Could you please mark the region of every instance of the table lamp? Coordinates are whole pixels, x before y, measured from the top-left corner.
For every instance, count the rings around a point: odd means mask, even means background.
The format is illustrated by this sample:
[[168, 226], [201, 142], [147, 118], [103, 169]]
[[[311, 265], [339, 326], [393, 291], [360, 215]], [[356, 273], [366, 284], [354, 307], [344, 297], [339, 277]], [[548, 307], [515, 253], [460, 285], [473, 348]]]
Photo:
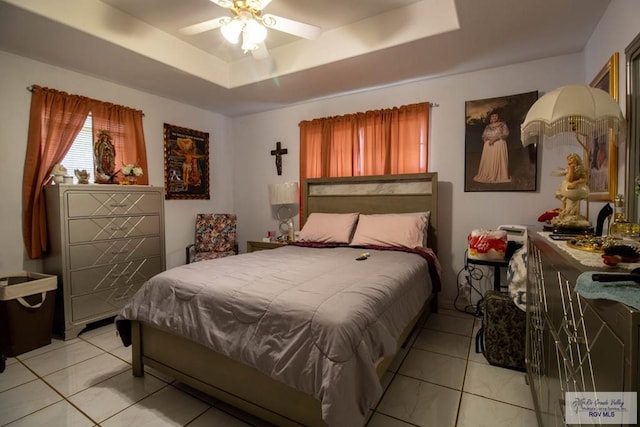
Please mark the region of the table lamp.
[[[615, 143], [618, 136], [624, 134], [625, 120], [618, 103], [605, 91], [585, 85], [571, 85], [558, 88], [546, 94], [537, 100], [529, 110], [521, 127], [521, 139], [523, 146], [542, 141], [546, 144], [578, 144], [584, 154], [574, 153], [567, 155], [567, 168], [563, 171], [565, 178], [555, 195], [562, 201], [562, 207], [558, 215], [550, 221], [555, 228], [564, 228], [586, 230], [590, 228], [589, 217], [589, 180], [590, 154], [588, 144], [594, 138], [605, 136]], [[586, 200], [586, 217], [580, 213], [580, 202]]]
[[277, 207], [276, 216], [280, 222], [279, 229], [281, 236], [287, 236], [287, 240], [291, 241], [295, 240], [293, 218], [295, 216], [294, 205], [298, 203], [298, 182], [285, 182], [287, 183], [268, 184], [270, 205]]

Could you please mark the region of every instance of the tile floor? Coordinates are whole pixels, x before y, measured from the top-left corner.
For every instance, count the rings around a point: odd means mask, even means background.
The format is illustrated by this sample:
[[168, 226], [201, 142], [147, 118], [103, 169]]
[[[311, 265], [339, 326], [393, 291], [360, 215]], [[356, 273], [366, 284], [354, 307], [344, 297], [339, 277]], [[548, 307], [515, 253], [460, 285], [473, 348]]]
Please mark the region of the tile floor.
[[[116, 335], [113, 323], [81, 333], [78, 338], [67, 341], [54, 340], [50, 345], [8, 360], [5, 372], [0, 375], [0, 425], [19, 426], [192, 426], [265, 426], [265, 423], [174, 381], [149, 367], [143, 379], [131, 376], [131, 348], [124, 348]], [[537, 426], [530, 393], [522, 373], [489, 365], [481, 354], [475, 354], [473, 336], [479, 321], [468, 314], [443, 309], [431, 316], [423, 326], [415, 332], [408, 346], [400, 353], [383, 379], [386, 390], [368, 423], [369, 427], [433, 426], [477, 427], [482, 426]]]

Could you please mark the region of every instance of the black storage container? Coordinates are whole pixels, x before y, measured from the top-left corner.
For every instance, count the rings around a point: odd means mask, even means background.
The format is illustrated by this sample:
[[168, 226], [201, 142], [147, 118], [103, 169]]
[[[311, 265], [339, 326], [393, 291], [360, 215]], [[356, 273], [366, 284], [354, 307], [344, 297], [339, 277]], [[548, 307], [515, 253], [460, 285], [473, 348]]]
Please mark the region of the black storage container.
[[55, 294], [57, 286], [57, 276], [28, 272], [23, 272], [13, 275], [0, 277], [0, 358], [2, 362], [0, 372], [4, 369], [4, 361], [6, 356], [13, 357], [51, 343], [55, 302]]

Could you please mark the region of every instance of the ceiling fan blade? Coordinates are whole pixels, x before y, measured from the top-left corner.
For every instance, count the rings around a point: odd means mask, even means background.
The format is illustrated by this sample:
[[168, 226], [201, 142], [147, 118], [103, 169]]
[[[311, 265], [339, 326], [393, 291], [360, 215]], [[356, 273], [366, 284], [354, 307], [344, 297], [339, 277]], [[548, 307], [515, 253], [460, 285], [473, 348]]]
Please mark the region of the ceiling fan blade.
[[268, 6], [271, 2], [273, 0], [248, 0], [247, 3], [248, 6], [257, 10], [262, 10]]
[[264, 42], [260, 43], [259, 42], [258, 48], [251, 51], [253, 58], [259, 60], [266, 59], [269, 57], [269, 53]]
[[212, 30], [220, 27], [231, 21], [231, 18], [227, 17], [220, 17], [210, 20], [206, 21], [179, 29], [179, 32], [186, 35], [193, 35]]
[[221, 7], [229, 9], [234, 7], [234, 2], [230, 0], [209, 0], [211, 1], [217, 5]]
[[267, 27], [303, 38], [311, 40], [318, 38], [321, 32], [321, 28], [316, 26], [289, 19], [270, 14], [265, 14], [262, 18], [262, 23]]

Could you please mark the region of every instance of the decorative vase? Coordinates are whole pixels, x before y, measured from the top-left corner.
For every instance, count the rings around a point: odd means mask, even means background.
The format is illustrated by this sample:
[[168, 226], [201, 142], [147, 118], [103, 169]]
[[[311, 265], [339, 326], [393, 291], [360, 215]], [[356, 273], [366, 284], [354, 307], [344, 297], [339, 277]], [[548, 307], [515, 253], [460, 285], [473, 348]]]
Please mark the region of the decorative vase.
[[137, 183], [137, 177], [134, 175], [128, 175], [126, 178], [128, 179], [126, 180], [129, 185], [136, 185]]

